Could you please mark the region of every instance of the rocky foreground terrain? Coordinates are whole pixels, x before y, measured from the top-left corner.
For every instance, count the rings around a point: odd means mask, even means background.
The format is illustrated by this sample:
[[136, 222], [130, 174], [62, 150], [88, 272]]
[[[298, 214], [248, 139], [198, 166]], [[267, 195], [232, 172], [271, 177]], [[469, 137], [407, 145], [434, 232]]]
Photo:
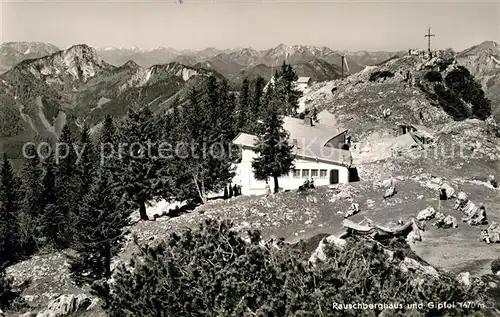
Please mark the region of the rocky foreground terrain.
[[[454, 121], [429, 95], [425, 74], [443, 63], [440, 57], [429, 60], [418, 56], [405, 56], [377, 66], [370, 67], [345, 79], [319, 83], [307, 89], [300, 101], [302, 109], [319, 109], [319, 122], [348, 129], [353, 141], [352, 156], [360, 176], [360, 182], [328, 188], [324, 187], [304, 192], [289, 192], [263, 197], [238, 197], [227, 200], [215, 200], [188, 213], [172, 218], [164, 215], [168, 204], [154, 202], [148, 210], [152, 219], [156, 213], [159, 217], [156, 221], [138, 222], [131, 226], [129, 241], [115, 263], [125, 262], [132, 258], [137, 250], [137, 244], [155, 242], [182, 228], [192, 227], [205, 218], [231, 219], [240, 230], [259, 229], [265, 238], [281, 237], [292, 244], [304, 238], [317, 247], [318, 235], [337, 235], [343, 231], [342, 225], [343, 215], [353, 202], [359, 204], [360, 212], [350, 219], [357, 223], [366, 217], [380, 224], [389, 226], [416, 216], [419, 211], [431, 207], [460, 219], [461, 215], [453, 209], [453, 200], [438, 203], [438, 187], [446, 181], [458, 192], [464, 191], [472, 201], [485, 206], [489, 221], [500, 222], [500, 192], [488, 182], [490, 174], [498, 178], [500, 153], [500, 131], [494, 120], [467, 119]], [[76, 287], [69, 278], [64, 253], [46, 253], [9, 267], [8, 273], [19, 285], [27, 281], [22, 295], [31, 306], [23, 312], [27, 316], [66, 316], [79, 308], [82, 316], [102, 316], [99, 303], [88, 290]], [[499, 309], [500, 278], [491, 275], [490, 263], [499, 256], [498, 246], [479, 241], [480, 227], [473, 227], [459, 221], [458, 228], [438, 229], [428, 222], [425, 231], [421, 232], [422, 240], [410, 245], [413, 251], [422, 259], [437, 269], [465, 278], [464, 284], [472, 281], [468, 276], [479, 277], [486, 281], [485, 287], [497, 300], [495, 309]], [[422, 144], [397, 132], [399, 124], [419, 125], [433, 140], [428, 144]], [[389, 178], [396, 180], [397, 193], [389, 199], [383, 199], [384, 188], [380, 184]], [[440, 72], [444, 76], [460, 64], [456, 61], [446, 65]], [[374, 72], [390, 72], [392, 76], [373, 78]]]
[[[193, 227], [200, 221], [207, 218], [218, 219], [231, 219], [239, 230], [258, 229], [262, 231], [264, 238], [283, 237], [288, 242], [293, 243], [303, 239], [311, 241], [314, 250], [320, 241], [316, 237], [332, 234], [338, 235], [343, 231], [342, 226], [343, 215], [352, 202], [359, 203], [360, 212], [350, 219], [357, 223], [366, 217], [378, 223], [389, 226], [395, 225], [399, 219], [407, 220], [414, 216], [421, 210], [431, 206], [438, 209], [437, 186], [445, 180], [458, 190], [466, 192], [474, 201], [483, 203], [487, 207], [489, 221], [500, 221], [500, 198], [498, 190], [479, 180], [460, 178], [438, 178], [417, 170], [413, 175], [395, 175], [397, 194], [386, 201], [382, 196], [384, 190], [378, 182], [367, 181], [328, 188], [319, 188], [304, 192], [292, 192], [276, 194], [269, 197], [236, 197], [229, 200], [217, 200], [174, 218], [163, 216], [154, 221], [140, 222], [132, 226], [128, 242], [120, 256], [116, 259], [116, 263], [129, 261], [137, 251], [137, 245], [152, 243], [167, 238], [171, 233], [187, 227]], [[19, 285], [27, 279], [32, 280], [22, 294], [32, 307], [31, 312], [43, 311], [38, 316], [65, 316], [65, 314], [53, 315], [47, 313], [62, 310], [69, 310], [81, 304], [83, 312], [89, 316], [98, 316], [100, 312], [99, 304], [87, 289], [78, 288], [70, 280], [64, 253], [50, 253], [38, 256], [10, 267], [7, 271]], [[457, 228], [437, 229], [429, 222], [425, 231], [421, 232], [422, 240], [410, 245], [416, 254], [436, 268], [456, 275], [468, 272], [467, 276], [479, 277], [491, 273], [490, 262], [498, 257], [498, 247], [478, 241], [480, 227], [473, 227], [461, 222]], [[150, 216], [164, 213], [167, 204], [156, 204], [147, 209]], [[441, 207], [442, 212], [460, 217], [459, 213], [451, 209], [454, 201], [444, 201]], [[49, 304], [57, 298], [72, 304], [59, 308], [55, 303]], [[493, 289], [500, 287], [500, 279], [494, 281], [487, 286]]]

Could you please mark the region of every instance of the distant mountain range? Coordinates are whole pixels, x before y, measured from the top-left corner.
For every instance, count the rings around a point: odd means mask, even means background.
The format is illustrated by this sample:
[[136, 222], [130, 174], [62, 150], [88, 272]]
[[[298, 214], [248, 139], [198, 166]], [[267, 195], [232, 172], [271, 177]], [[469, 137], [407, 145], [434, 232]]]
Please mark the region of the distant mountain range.
[[[272, 76], [273, 68], [279, 67], [284, 60], [294, 65], [299, 76], [307, 76], [316, 81], [321, 81], [339, 78], [342, 59], [340, 54], [327, 47], [319, 47], [300, 45], [289, 46], [281, 44], [276, 47], [268, 50], [258, 51], [251, 48], [246, 48], [231, 50], [219, 50], [215, 48], [209, 48], [199, 51], [178, 51], [168, 48], [161, 48], [145, 51], [139, 51], [135, 49], [120, 49], [108, 48], [98, 51], [105, 61], [115, 65], [120, 65], [126, 60], [133, 60], [143, 67], [148, 67], [154, 64], [174, 61], [197, 68], [211, 69], [223, 75], [231, 81], [238, 83], [247, 75], [251, 77], [256, 74], [268, 79]], [[347, 62], [351, 73], [357, 72], [364, 68], [365, 64], [358, 64], [363, 58], [351, 59], [347, 53]], [[370, 60], [382, 61], [385, 57], [380, 59], [371, 55]]]
[[[233, 50], [220, 50], [213, 48], [197, 51], [180, 51], [164, 48], [150, 50], [109, 48], [97, 50], [86, 45], [76, 45], [62, 51], [50, 44], [40, 43], [10, 43], [0, 45], [1, 68], [7, 71], [0, 76], [0, 152], [19, 153], [23, 143], [36, 137], [55, 138], [69, 118], [79, 126], [85, 124], [96, 127], [108, 113], [116, 117], [122, 117], [130, 106], [147, 105], [155, 111], [167, 110], [175, 98], [185, 99], [191, 87], [197, 87], [211, 75], [228, 78], [236, 87], [245, 78], [253, 79], [259, 76], [270, 79], [274, 70], [286, 59], [293, 67], [299, 76], [310, 76], [317, 82], [340, 78], [341, 56], [345, 53], [349, 66], [349, 73], [360, 72], [366, 65], [379, 64], [406, 54], [406, 52], [363, 52], [351, 53], [337, 52], [325, 47], [279, 45], [271, 50], [259, 51], [248, 48]], [[485, 42], [457, 54], [457, 61], [467, 67], [482, 84], [500, 119], [500, 50], [495, 42]]]
[[51, 44], [39, 42], [8, 42], [0, 44], [0, 74], [8, 70], [20, 62], [27, 59], [38, 58], [54, 53], [60, 50], [59, 48]]
[[[147, 50], [136, 48], [116, 48], [112, 47], [96, 49], [97, 54], [106, 62], [114, 66], [120, 66], [131, 60], [140, 66], [147, 68], [154, 65], [175, 62], [198, 69], [202, 68], [216, 71], [235, 83], [240, 83], [245, 76], [253, 77], [257, 74], [267, 79], [272, 76], [273, 68], [279, 67], [284, 60], [294, 65], [298, 75], [310, 77], [315, 81], [331, 80], [339, 77], [342, 62], [341, 55], [345, 54], [350, 71], [345, 70], [346, 74], [358, 72], [366, 66], [377, 64], [397, 55], [401, 55], [401, 52], [338, 52], [324, 46], [319, 47], [304, 45], [296, 45], [290, 46], [281, 44], [274, 48], [260, 51], [251, 48], [231, 49], [222, 50], [212, 47], [201, 50], [179, 50], [161, 47], [155, 49]], [[0, 45], [0, 73], [4, 72], [23, 60], [42, 57], [57, 52], [59, 49], [53, 45], [43, 43], [11, 42]]]

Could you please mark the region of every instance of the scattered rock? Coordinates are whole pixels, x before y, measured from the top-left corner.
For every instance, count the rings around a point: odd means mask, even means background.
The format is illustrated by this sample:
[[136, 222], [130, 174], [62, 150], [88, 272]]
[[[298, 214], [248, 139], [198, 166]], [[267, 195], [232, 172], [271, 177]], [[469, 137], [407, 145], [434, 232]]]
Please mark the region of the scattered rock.
[[421, 221], [430, 220], [434, 218], [436, 214], [436, 210], [432, 207], [430, 206], [422, 210], [418, 213], [416, 217], [417, 221]]
[[94, 299], [90, 298], [85, 294], [65, 294], [50, 302], [46, 310], [39, 312], [35, 317], [60, 317], [84, 311], [92, 304]]
[[315, 264], [318, 260], [323, 262], [326, 258], [326, 254], [324, 252], [324, 248], [328, 245], [333, 245], [338, 248], [342, 249], [347, 245], [347, 241], [343, 239], [338, 238], [334, 235], [330, 235], [330, 236], [323, 238], [320, 242], [318, 246], [312, 254], [309, 260], [310, 263]]
[[424, 274], [436, 276], [440, 276], [438, 272], [435, 268], [431, 266], [427, 266], [420, 263], [416, 260], [411, 258], [405, 257], [405, 258], [400, 264], [400, 269], [404, 272], [412, 271]]
[[457, 276], [457, 280], [462, 284], [466, 286], [470, 286], [471, 284], [471, 280], [470, 273], [468, 272], [462, 272]]
[[368, 208], [372, 208], [375, 204], [376, 203], [372, 200], [370, 199], [369, 198], [366, 202]]

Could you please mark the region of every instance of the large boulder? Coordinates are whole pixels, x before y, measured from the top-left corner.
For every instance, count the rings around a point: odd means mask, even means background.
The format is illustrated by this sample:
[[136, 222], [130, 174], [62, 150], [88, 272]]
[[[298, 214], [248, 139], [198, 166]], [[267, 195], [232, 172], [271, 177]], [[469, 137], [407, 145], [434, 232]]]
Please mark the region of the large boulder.
[[321, 261], [325, 261], [326, 259], [325, 248], [327, 245], [333, 245], [338, 248], [343, 249], [347, 245], [347, 241], [343, 239], [337, 237], [333, 235], [331, 235], [326, 237], [321, 240], [318, 246], [312, 254], [309, 260], [310, 263], [315, 264], [318, 260]]
[[432, 207], [430, 206], [422, 210], [418, 213], [416, 217], [417, 221], [424, 221], [429, 220], [434, 218], [436, 214], [436, 210]]
[[471, 285], [471, 277], [469, 272], [462, 272], [457, 276], [457, 280], [462, 284], [467, 287]]
[[411, 258], [405, 257], [403, 261], [401, 261], [400, 266], [401, 271], [406, 272], [410, 271], [415, 272], [426, 275], [430, 275], [433, 276], [438, 277], [439, 275], [438, 271], [433, 267], [429, 265], [424, 265], [420, 263], [416, 260]]
[[64, 294], [53, 300], [49, 303], [47, 309], [40, 312], [35, 317], [61, 317], [70, 315], [75, 313], [84, 311], [88, 309], [92, 305], [95, 300], [89, 297], [85, 294]]
[[455, 189], [448, 183], [443, 183], [440, 188], [445, 190], [447, 198], [447, 199], [451, 199], [455, 194]]

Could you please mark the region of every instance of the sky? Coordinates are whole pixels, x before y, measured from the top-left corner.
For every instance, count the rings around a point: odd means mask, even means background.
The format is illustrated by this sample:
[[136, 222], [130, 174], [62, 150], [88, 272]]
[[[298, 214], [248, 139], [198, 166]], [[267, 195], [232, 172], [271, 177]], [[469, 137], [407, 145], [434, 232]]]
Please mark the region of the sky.
[[146, 49], [163, 46], [178, 49], [202, 49], [208, 47], [226, 48], [251, 47], [261, 50], [275, 47], [279, 44], [327, 46], [337, 50], [393, 51], [427, 47], [427, 40], [424, 36], [431, 25], [433, 34], [432, 47], [440, 49], [450, 48], [461, 50], [488, 40], [500, 42], [500, 1], [481, 2], [475, 1], [350, 1], [346, 2], [327, 0], [320, 1], [224, 0], [150, 0], [110, 0], [106, 1], [86, 0], [47, 1], [35, 0], [0, 0], [0, 38], [1, 42], [16, 41], [32, 41], [49, 42], [61, 48], [83, 43], [95, 47], [140, 47]]

